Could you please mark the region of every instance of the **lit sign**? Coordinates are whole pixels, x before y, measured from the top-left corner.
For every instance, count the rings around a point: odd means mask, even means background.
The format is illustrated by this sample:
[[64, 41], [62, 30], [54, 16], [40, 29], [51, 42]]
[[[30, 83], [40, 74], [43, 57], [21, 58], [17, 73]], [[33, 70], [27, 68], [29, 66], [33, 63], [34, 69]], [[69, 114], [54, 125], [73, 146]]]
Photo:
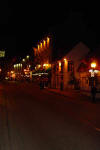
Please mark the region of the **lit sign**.
[[0, 57], [5, 57], [5, 51], [0, 51]]

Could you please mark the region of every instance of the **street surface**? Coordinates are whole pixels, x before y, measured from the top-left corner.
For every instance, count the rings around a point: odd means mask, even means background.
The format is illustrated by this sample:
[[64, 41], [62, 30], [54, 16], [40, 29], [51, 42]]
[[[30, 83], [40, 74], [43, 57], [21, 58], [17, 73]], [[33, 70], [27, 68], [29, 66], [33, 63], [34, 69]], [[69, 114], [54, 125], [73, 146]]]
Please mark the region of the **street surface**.
[[49, 91], [48, 89], [40, 90], [39, 86], [32, 83], [25, 83], [10, 82], [6, 83], [0, 83], [0, 150], [100, 150], [100, 122], [99, 118], [100, 114], [100, 103], [94, 104], [89, 101], [85, 101], [87, 100], [82, 101], [77, 97], [72, 98], [63, 96]]

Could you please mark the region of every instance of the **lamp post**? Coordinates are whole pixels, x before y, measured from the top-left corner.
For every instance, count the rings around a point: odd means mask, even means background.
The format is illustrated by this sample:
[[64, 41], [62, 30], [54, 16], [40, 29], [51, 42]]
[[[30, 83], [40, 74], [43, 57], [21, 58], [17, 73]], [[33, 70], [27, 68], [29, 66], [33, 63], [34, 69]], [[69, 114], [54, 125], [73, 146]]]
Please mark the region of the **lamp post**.
[[91, 64], [91, 77], [95, 77], [95, 72], [96, 64], [97, 63], [93, 62]]
[[98, 73], [96, 71], [98, 70], [95, 70], [96, 66], [97, 66], [96, 63], [97, 62], [92, 62], [91, 65], [91, 70], [88, 71], [91, 73], [91, 83], [92, 81], [91, 86], [91, 91], [92, 101], [95, 102], [97, 102], [95, 100], [97, 89], [96, 88], [95, 77], [95, 73]]
[[96, 66], [96, 62], [92, 62], [91, 65], [91, 70], [90, 70], [92, 82], [92, 86], [95, 86], [95, 80], [94, 82], [95, 74], [95, 69], [97, 65]]

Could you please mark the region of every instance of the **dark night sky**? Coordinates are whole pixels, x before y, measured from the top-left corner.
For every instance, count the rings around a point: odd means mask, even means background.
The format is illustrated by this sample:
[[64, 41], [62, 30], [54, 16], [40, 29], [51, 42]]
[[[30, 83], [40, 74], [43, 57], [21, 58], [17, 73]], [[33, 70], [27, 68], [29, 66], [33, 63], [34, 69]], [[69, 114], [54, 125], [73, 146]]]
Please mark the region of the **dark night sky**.
[[[87, 8], [83, 8], [81, 7], [77, 8], [73, 6], [66, 5], [59, 2], [58, 1], [56, 5], [51, 1], [45, 2], [45, 3], [38, 1], [37, 3], [33, 1], [33, 2], [29, 1], [25, 2], [26, 1], [9, 1], [5, 0], [1, 2], [0, 3], [0, 48], [6, 48], [6, 55], [11, 56], [22, 56], [28, 52], [32, 46], [36, 45], [36, 43], [40, 41], [45, 34], [54, 27], [66, 21], [68, 25], [68, 29], [71, 25], [70, 31], [73, 28], [73, 31], [74, 30], [78, 29], [79, 22], [76, 23], [77, 17], [78, 16], [73, 14], [79, 14], [77, 15], [81, 17], [78, 17], [81, 23], [81, 27], [79, 25], [80, 30], [76, 32], [78, 33], [81, 29], [83, 32], [83, 38], [91, 47], [95, 47], [95, 45], [99, 43], [100, 28], [100, 24], [99, 22], [100, 14], [99, 16], [100, 11], [98, 10], [93, 11], [92, 7], [88, 9]], [[74, 22], [76, 28], [74, 28], [73, 27], [73, 26]], [[74, 38], [78, 38], [76, 35]]]

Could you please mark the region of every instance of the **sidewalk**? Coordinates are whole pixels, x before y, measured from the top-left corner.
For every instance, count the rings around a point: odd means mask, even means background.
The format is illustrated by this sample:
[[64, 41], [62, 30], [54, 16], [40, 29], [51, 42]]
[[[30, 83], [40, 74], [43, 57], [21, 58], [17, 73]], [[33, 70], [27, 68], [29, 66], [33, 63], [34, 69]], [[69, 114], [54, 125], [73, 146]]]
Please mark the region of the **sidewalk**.
[[66, 100], [77, 103], [78, 104], [80, 104], [84, 106], [82, 107], [84, 111], [83, 114], [85, 114], [85, 118], [82, 119], [86, 122], [86, 124], [90, 126], [95, 130], [100, 133], [100, 115], [99, 117], [100, 111], [100, 99], [96, 98], [96, 103], [93, 103], [91, 98], [89, 94], [89, 96], [85, 95], [87, 94], [83, 92], [85, 91], [79, 91], [71, 90], [71, 89], [66, 91], [62, 91], [57, 89], [48, 89], [48, 91], [52, 92], [58, 95], [58, 94], [61, 95], [62, 95], [69, 99], [66, 99]]
[[[50, 88], [47, 89], [51, 92], [71, 98], [71, 99], [74, 99], [78, 101], [90, 101], [90, 102], [93, 101], [91, 100], [91, 93], [90, 92], [80, 91], [80, 90], [72, 90], [72, 89], [68, 89], [65, 91], [65, 90], [61, 91], [60, 89], [50, 89]], [[96, 100], [99, 102], [99, 99], [97, 97]], [[77, 98], [77, 99], [76, 98]]]

